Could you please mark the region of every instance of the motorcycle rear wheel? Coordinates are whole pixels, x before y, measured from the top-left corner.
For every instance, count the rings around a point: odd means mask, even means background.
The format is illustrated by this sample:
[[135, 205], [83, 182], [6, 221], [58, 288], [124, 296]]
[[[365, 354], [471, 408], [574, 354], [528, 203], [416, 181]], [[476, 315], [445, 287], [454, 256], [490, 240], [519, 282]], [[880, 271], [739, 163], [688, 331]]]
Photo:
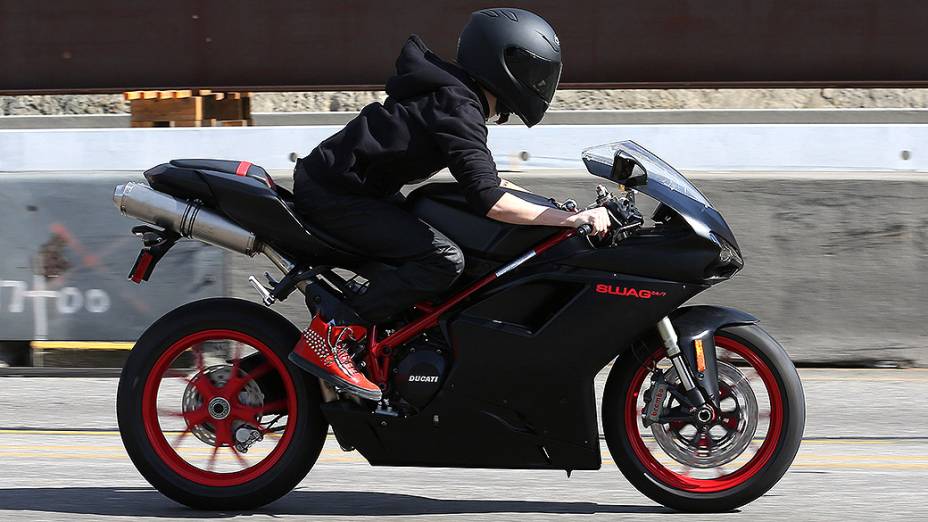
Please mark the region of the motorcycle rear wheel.
[[[694, 459], [695, 463], [681, 463], [680, 452], [667, 452], [658, 443], [668, 443], [649, 436], [641, 420], [645, 382], [651, 371], [664, 356], [664, 347], [651, 346], [644, 350], [630, 350], [619, 358], [609, 376], [603, 398], [603, 426], [607, 445], [620, 471], [639, 491], [658, 503], [677, 510], [691, 512], [727, 512], [755, 500], [775, 485], [789, 468], [800, 446], [805, 420], [805, 403], [800, 377], [784, 349], [758, 325], [725, 327], [716, 333], [716, 342], [720, 353], [729, 354], [738, 362], [729, 366], [736, 372], [756, 377], [758, 394], [765, 406], [753, 409], [754, 417], [762, 416], [762, 436], [755, 435], [756, 424], [740, 424], [731, 418], [730, 428], [749, 426], [750, 449], [744, 448], [745, 454], [737, 460], [733, 458], [713, 468], [710, 455], [706, 460]], [[751, 408], [740, 409], [736, 404], [733, 410], [751, 412]], [[681, 433], [688, 425], [684, 422], [679, 422]], [[707, 435], [705, 445], [710, 446], [712, 440]], [[703, 443], [701, 438], [696, 445], [697, 451]], [[720, 384], [724, 390], [726, 385], [720, 377]], [[723, 434], [729, 428], [719, 427]], [[686, 443], [687, 436], [678, 438]], [[719, 425], [725, 424], [720, 416]]]
[[125, 448], [136, 468], [154, 487], [169, 498], [193, 508], [211, 510], [243, 510], [258, 508], [287, 494], [306, 476], [320, 454], [328, 427], [319, 407], [321, 400], [318, 381], [291, 365], [286, 359], [299, 337], [299, 332], [286, 318], [248, 301], [222, 298], [197, 301], [168, 313], [145, 331], [131, 352], [122, 372], [117, 394], [117, 418]]

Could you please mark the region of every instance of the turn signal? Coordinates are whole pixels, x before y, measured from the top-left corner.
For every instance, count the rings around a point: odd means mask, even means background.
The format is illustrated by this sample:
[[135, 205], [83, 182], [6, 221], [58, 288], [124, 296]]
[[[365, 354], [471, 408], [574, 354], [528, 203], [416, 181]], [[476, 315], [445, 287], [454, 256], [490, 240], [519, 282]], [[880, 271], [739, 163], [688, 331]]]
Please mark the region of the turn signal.
[[697, 369], [700, 373], [704, 372], [706, 367], [705, 363], [705, 359], [703, 345], [703, 341], [700, 339], [696, 339], [694, 345], [695, 343], [696, 361], [697, 365]]

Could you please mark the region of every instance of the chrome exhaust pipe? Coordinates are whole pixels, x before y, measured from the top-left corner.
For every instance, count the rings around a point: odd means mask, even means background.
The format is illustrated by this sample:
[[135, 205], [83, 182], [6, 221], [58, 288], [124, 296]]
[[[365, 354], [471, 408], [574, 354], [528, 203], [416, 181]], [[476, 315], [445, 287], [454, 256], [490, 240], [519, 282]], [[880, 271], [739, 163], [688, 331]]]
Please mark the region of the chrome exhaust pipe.
[[224, 217], [196, 203], [179, 199], [157, 191], [142, 183], [129, 182], [115, 188], [113, 199], [115, 205], [122, 214], [174, 232], [184, 237], [191, 238], [236, 252], [252, 256], [262, 250], [262, 246], [257, 240], [255, 234], [243, 228]]

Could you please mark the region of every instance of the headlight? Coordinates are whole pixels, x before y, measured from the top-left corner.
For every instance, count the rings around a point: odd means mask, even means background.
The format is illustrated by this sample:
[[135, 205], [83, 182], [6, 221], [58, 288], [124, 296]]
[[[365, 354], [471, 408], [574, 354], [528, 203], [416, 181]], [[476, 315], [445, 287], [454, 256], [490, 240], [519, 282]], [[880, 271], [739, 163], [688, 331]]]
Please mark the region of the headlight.
[[713, 265], [712, 275], [716, 277], [728, 278], [743, 267], [743, 260], [738, 250], [727, 241], [713, 233], [709, 237], [719, 246], [719, 253], [717, 261]]
[[740, 263], [741, 261], [740, 255], [738, 253], [732, 246], [723, 240], [721, 240], [720, 243], [721, 251], [720, 249], [719, 260], [720, 264], [729, 264], [733, 259]]

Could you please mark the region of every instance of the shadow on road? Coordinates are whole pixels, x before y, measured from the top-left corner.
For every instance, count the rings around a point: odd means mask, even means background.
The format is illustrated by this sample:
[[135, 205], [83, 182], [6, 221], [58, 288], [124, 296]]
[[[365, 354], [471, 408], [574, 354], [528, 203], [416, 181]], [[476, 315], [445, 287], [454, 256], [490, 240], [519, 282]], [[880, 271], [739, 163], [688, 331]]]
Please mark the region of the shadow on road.
[[[358, 492], [336, 491], [326, 492], [294, 491], [280, 500], [258, 510], [246, 512], [250, 514], [320, 516], [381, 516], [455, 514], [529, 513], [550, 514], [643, 513], [672, 513], [668, 509], [656, 506], [607, 505], [590, 502], [560, 502], [505, 500], [443, 500], [411, 495], [374, 492]], [[238, 515], [243, 512], [208, 512], [192, 510], [174, 503], [151, 488], [22, 488], [0, 489], [0, 509], [91, 515], [187, 518], [220, 518]]]

